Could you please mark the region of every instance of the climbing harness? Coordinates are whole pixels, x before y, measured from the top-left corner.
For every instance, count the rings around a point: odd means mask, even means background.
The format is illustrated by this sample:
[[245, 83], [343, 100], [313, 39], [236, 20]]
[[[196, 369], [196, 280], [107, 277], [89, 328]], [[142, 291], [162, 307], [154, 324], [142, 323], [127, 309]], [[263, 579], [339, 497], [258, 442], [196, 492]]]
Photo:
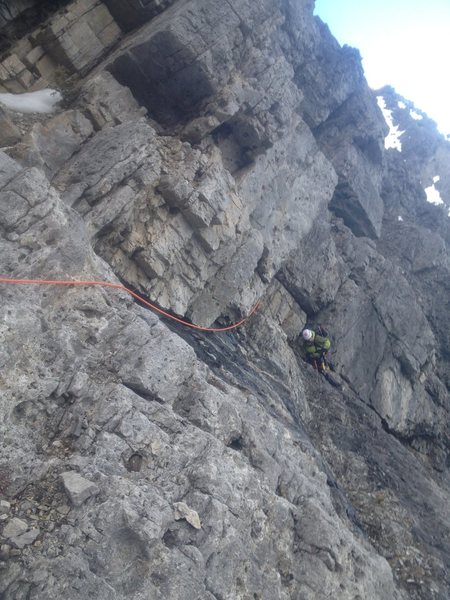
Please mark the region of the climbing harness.
[[341, 389], [342, 386], [331, 373], [330, 371], [334, 371], [334, 366], [328, 360], [326, 356], [323, 356], [319, 359], [314, 359], [314, 367], [318, 372], [320, 374], [334, 387]]
[[223, 332], [235, 329], [242, 325], [253, 315], [260, 305], [260, 300], [255, 304], [247, 316], [241, 320], [228, 326], [222, 327], [205, 327], [190, 323], [173, 315], [161, 309], [151, 302], [147, 301], [143, 297], [121, 284], [104, 281], [88, 280], [52, 280], [30, 279], [17, 279], [0, 277], [0, 283], [13, 284], [55, 285], [68, 286], [73, 286], [77, 285], [106, 287], [118, 289], [126, 292], [143, 304], [155, 312], [159, 313], [165, 317], [185, 326], [197, 330], [208, 332]]

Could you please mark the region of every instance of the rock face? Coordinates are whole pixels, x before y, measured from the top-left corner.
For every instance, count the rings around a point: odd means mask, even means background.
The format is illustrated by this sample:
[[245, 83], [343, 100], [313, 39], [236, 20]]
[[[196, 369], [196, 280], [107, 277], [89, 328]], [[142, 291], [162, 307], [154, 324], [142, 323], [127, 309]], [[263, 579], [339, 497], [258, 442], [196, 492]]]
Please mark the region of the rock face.
[[2, 4], [0, 15], [0, 27], [2, 27], [10, 21], [16, 18], [23, 12], [28, 8], [32, 6], [36, 3], [36, 0], [5, 0]]
[[62, 63], [70, 72], [74, 71], [84, 74], [94, 66], [109, 48], [113, 46], [119, 39], [121, 32], [120, 28], [112, 17], [104, 3], [100, 1], [84, 0], [77, 0], [70, 4], [60, 16], [52, 19], [42, 32], [37, 35], [37, 42], [43, 46], [56, 63]]
[[[1, 305], [0, 336], [0, 509], [1, 597], [45, 599], [258, 600], [407, 600], [447, 600], [450, 587], [450, 513], [449, 448], [450, 326], [448, 316], [449, 244], [449, 144], [430, 121], [389, 88], [373, 93], [365, 82], [357, 50], [340, 47], [307, 0], [121, 2], [94, 2], [96, 15], [106, 15], [103, 30], [93, 18], [92, 30], [106, 42], [100, 47], [89, 36], [67, 48], [79, 79], [68, 106], [52, 116], [20, 118], [5, 113], [0, 155], [0, 278], [121, 282], [171, 313], [200, 326], [226, 326], [243, 318], [259, 299], [262, 305], [241, 328], [218, 334], [196, 331], [147, 310], [122, 291], [95, 285], [0, 284]], [[332, 334], [335, 388], [302, 360], [299, 336], [304, 325], [326, 324]], [[46, 22], [56, 37], [84, 27], [79, 0]], [[380, 95], [403, 132], [402, 151], [384, 148], [388, 128], [375, 98]], [[426, 188], [435, 185], [443, 204], [428, 204]], [[133, 32], [119, 43], [118, 26]], [[57, 30], [63, 15], [78, 15]]]
[[[121, 29], [110, 13], [106, 5], [100, 0], [43, 0], [39, 3], [35, 0], [3, 0], [0, 6], [0, 28], [7, 24], [2, 31], [2, 39], [0, 43], [0, 92], [22, 93], [27, 90], [33, 91], [57, 85], [65, 90], [71, 90], [71, 75], [86, 74], [117, 43], [121, 36]], [[58, 12], [54, 13], [58, 7], [64, 7]], [[21, 19], [20, 12], [26, 12]]]

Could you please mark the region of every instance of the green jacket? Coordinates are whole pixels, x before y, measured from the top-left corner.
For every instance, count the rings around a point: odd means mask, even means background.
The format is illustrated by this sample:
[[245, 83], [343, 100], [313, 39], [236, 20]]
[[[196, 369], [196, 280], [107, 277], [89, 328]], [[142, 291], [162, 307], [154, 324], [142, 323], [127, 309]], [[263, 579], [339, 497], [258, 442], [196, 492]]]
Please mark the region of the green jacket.
[[331, 343], [328, 337], [318, 336], [320, 335], [316, 334], [313, 340], [304, 342], [305, 346], [305, 351], [308, 357], [316, 359], [320, 358], [321, 355], [329, 350], [331, 346]]

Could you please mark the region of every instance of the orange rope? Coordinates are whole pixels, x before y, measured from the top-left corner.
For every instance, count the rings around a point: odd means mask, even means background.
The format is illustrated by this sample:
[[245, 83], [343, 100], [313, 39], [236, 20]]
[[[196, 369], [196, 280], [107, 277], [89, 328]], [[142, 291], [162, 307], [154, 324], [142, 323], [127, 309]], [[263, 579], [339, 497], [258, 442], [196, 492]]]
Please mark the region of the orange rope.
[[21, 279], [17, 279], [0, 277], [0, 283], [15, 284], [59, 285], [94, 285], [104, 287], [108, 287], [123, 290], [141, 302], [152, 310], [170, 319], [190, 328], [208, 332], [223, 332], [235, 329], [242, 325], [250, 318], [260, 305], [259, 301], [255, 304], [249, 314], [240, 321], [228, 326], [216, 328], [212, 327], [205, 327], [193, 324], [168, 313], [142, 297], [128, 288], [121, 284], [101, 281], [79, 280], [70, 281], [60, 280]]

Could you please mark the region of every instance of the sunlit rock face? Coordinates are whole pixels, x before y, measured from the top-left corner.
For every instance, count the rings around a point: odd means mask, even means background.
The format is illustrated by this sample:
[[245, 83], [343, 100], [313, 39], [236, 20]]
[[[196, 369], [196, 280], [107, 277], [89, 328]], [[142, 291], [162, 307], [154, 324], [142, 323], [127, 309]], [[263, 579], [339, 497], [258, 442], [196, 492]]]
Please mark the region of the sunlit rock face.
[[[389, 88], [372, 93], [365, 82], [357, 50], [340, 47], [307, 0], [128, 2], [95, 2], [96, 14], [107, 14], [114, 42], [80, 48], [80, 56], [96, 58], [76, 66], [77, 45], [70, 46], [75, 68], [64, 102], [53, 115], [24, 115], [2, 107], [0, 137], [0, 278], [104, 281], [122, 283], [171, 314], [200, 326], [225, 327], [245, 317], [259, 299], [259, 308], [243, 326], [221, 334], [194, 330], [149, 311], [123, 291], [97, 286], [59, 286], [1, 283], [0, 339], [0, 549], [2, 598], [68, 599], [235, 600], [358, 600], [448, 600], [450, 539], [449, 432], [450, 342], [448, 312], [449, 234], [448, 145], [427, 118]], [[301, 330], [321, 324], [331, 332], [334, 385], [302, 360]], [[51, 18], [52, 24], [77, 13], [76, 28], [87, 26], [89, 7], [79, 0]], [[385, 146], [390, 131], [376, 98], [382, 96], [393, 126], [403, 132], [401, 150]], [[429, 204], [426, 189], [435, 185], [443, 204]]]

